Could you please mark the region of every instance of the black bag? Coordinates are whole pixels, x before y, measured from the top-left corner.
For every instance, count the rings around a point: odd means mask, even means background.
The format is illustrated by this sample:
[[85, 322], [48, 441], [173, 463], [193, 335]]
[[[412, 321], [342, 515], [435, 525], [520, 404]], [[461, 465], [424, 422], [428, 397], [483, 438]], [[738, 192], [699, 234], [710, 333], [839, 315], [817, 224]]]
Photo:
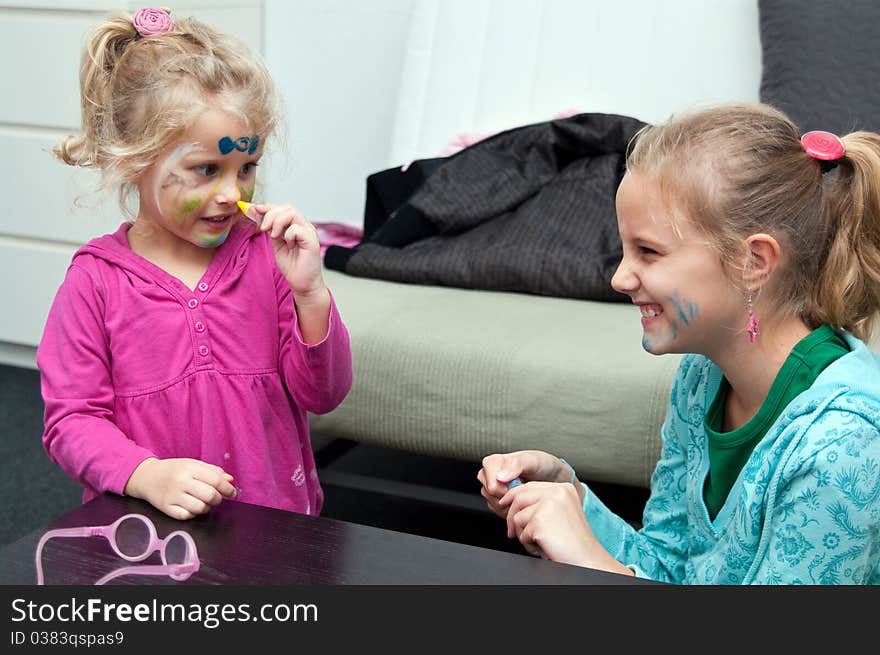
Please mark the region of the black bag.
[[626, 150], [632, 137], [645, 124], [634, 118], [605, 114], [581, 114], [572, 117], [516, 128], [479, 142], [448, 158], [417, 160], [405, 171], [391, 169], [369, 176], [363, 240], [355, 248], [329, 247], [324, 260], [327, 267], [354, 275], [406, 282], [601, 300], [629, 301], [610, 288], [610, 280], [620, 261], [621, 251], [614, 206], [616, 191], [624, 172]]

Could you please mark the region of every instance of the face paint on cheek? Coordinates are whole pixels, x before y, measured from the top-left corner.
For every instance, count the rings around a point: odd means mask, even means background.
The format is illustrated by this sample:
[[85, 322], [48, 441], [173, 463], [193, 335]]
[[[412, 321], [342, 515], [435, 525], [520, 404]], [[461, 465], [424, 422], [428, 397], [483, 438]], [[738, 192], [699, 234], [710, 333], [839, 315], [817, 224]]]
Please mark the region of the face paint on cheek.
[[159, 191], [162, 189], [174, 186], [186, 186], [185, 180], [171, 170], [178, 165], [184, 157], [193, 152], [200, 151], [204, 151], [203, 147], [197, 144], [186, 144], [179, 147], [171, 153], [159, 167], [155, 179], [154, 200], [157, 208], [161, 207]]
[[667, 299], [675, 308], [679, 321], [686, 327], [695, 319], [699, 316], [699, 309], [698, 304], [682, 299], [677, 291], [667, 298]]
[[246, 188], [248, 187], [241, 187], [240, 190], [241, 199], [247, 202], [252, 201], [254, 193], [254, 187]]
[[177, 207], [174, 214], [176, 219], [180, 222], [185, 222], [197, 208], [202, 205], [202, 198], [194, 198], [184, 202]]
[[193, 186], [190, 184], [185, 184], [185, 183], [182, 177], [175, 173], [170, 173], [166, 178], [164, 183], [160, 184], [160, 188], [164, 190], [165, 189], [176, 187]]

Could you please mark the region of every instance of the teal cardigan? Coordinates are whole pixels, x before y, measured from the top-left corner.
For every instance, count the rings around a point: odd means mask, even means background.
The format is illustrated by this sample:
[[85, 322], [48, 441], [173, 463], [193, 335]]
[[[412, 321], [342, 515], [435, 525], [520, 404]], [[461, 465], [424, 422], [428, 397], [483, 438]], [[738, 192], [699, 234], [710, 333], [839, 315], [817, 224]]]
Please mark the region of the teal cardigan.
[[842, 335], [852, 350], [826, 368], [810, 388], [794, 399], [760, 441], [740, 474], [714, 521], [710, 520], [702, 495], [709, 464], [703, 420], [722, 377], [720, 369], [702, 355], [684, 357], [674, 380], [668, 412], [662, 430], [662, 452], [651, 479], [651, 494], [644, 511], [642, 528], [638, 531], [612, 512], [587, 488], [583, 510], [596, 536], [610, 554], [643, 577], [679, 584], [880, 584], [880, 357], [872, 353], [863, 342], [846, 333]]

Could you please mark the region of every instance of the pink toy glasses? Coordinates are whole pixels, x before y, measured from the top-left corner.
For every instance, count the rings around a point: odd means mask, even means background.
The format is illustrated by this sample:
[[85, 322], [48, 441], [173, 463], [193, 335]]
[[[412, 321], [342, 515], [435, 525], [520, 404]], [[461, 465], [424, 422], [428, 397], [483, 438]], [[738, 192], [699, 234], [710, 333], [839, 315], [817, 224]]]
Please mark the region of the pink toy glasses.
[[115, 552], [124, 559], [131, 562], [140, 562], [158, 550], [162, 561], [162, 565], [127, 566], [114, 570], [97, 581], [94, 585], [102, 585], [115, 578], [125, 575], [167, 575], [178, 581], [184, 581], [201, 568], [195, 542], [187, 532], [175, 531], [162, 539], [158, 538], [156, 528], [149, 518], [140, 514], [128, 514], [105, 526], [66, 528], [49, 530], [41, 538], [37, 546], [35, 556], [38, 586], [44, 584], [41, 555], [45, 543], [51, 538], [64, 537], [83, 537], [98, 536], [106, 538]]

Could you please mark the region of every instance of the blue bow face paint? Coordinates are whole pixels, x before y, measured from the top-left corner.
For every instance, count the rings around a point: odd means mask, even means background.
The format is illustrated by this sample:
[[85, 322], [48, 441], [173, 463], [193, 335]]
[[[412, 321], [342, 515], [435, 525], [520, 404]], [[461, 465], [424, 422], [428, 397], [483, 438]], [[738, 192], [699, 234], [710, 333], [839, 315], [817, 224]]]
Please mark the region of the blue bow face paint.
[[250, 136], [243, 136], [234, 140], [227, 136], [222, 137], [218, 142], [218, 148], [221, 154], [225, 155], [235, 150], [242, 152], [246, 152], [251, 155], [255, 153], [259, 146], [260, 140], [259, 135], [252, 135]]

